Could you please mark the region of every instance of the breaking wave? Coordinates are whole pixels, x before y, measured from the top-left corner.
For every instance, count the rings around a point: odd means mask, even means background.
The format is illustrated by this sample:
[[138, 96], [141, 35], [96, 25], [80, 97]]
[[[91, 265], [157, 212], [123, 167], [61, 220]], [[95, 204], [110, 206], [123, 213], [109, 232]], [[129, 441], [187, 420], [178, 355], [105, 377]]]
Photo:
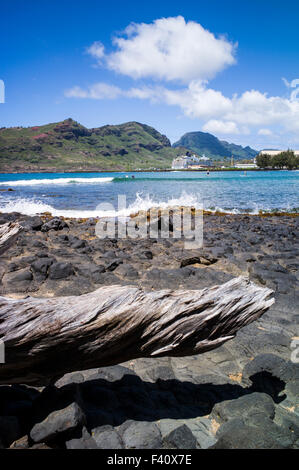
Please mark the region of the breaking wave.
[[94, 209], [71, 208], [56, 208], [49, 204], [35, 199], [18, 198], [9, 201], [5, 200], [0, 201], [0, 211], [4, 213], [17, 212], [30, 216], [40, 214], [46, 212], [50, 213], [54, 216], [60, 216], [74, 218], [111, 217], [121, 216], [127, 217], [140, 211], [145, 211], [157, 207], [164, 209], [177, 206], [192, 207], [199, 209], [204, 209], [214, 213], [219, 212], [231, 214], [259, 214], [260, 211], [265, 212], [294, 212], [298, 213], [298, 207], [293, 208], [289, 207], [283, 208], [267, 208], [256, 205], [248, 208], [243, 208], [211, 206], [208, 205], [203, 207], [200, 196], [184, 192], [177, 198], [172, 197], [164, 201], [156, 200], [148, 194], [145, 195], [137, 193], [134, 201], [128, 204], [127, 207], [119, 208], [106, 202], [100, 203]]
[[61, 185], [70, 184], [83, 183], [87, 184], [92, 183], [104, 183], [111, 182], [115, 179], [112, 177], [94, 177], [90, 178], [74, 177], [67, 177], [65, 178], [41, 179], [36, 179], [26, 180], [24, 179], [12, 181], [1, 181], [0, 184], [7, 186], [21, 186], [44, 185]]

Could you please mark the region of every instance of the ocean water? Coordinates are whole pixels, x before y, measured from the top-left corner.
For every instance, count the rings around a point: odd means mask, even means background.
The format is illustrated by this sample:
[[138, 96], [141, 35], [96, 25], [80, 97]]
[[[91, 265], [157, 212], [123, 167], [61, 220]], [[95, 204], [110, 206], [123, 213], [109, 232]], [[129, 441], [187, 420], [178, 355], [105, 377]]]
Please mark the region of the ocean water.
[[[266, 211], [278, 211], [299, 212], [299, 171], [251, 171], [212, 172], [208, 175], [204, 172], [172, 171], [174, 172], [107, 173], [46, 173], [0, 174], [0, 189], [11, 188], [15, 191], [0, 191], [0, 212], [16, 212], [32, 215], [47, 211], [57, 216], [82, 217], [93, 217], [107, 215], [126, 215], [154, 207], [166, 207], [178, 205], [191, 206], [214, 211], [218, 210], [233, 213], [257, 213], [261, 210]], [[118, 204], [119, 196], [127, 198], [125, 207]]]

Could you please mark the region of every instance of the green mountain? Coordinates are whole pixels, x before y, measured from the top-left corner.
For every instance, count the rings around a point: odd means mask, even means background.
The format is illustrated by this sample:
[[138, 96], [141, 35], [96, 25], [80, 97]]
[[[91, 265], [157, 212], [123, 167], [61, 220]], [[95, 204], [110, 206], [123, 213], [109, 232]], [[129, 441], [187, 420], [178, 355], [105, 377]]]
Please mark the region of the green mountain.
[[169, 168], [173, 159], [187, 149], [172, 148], [170, 142], [166, 136], [161, 134], [152, 127], [136, 122], [130, 122], [119, 125], [108, 125], [97, 128], [88, 129], [72, 119], [67, 119], [62, 122], [25, 128], [21, 127], [7, 128], [0, 128], [0, 171], [5, 172], [16, 171], [57, 171], [88, 170], [92, 171], [107, 170], [122, 170], [156, 168]]
[[202, 155], [202, 154], [213, 159], [220, 160], [226, 157], [230, 158], [232, 156], [237, 159], [252, 159], [259, 153], [248, 146], [244, 147], [235, 144], [231, 144], [225, 141], [221, 141], [216, 137], [211, 134], [198, 131], [199, 132], [190, 132], [183, 135], [179, 140], [179, 141], [173, 144], [173, 148], [184, 147], [198, 154]]

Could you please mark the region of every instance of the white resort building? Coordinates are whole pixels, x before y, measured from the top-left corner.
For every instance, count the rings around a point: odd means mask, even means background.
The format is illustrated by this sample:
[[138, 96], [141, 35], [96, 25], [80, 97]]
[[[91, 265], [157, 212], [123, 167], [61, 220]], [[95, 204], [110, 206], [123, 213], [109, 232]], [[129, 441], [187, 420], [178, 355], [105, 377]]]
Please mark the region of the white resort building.
[[172, 163], [172, 169], [178, 170], [181, 169], [195, 168], [200, 168], [203, 166], [210, 166], [213, 162], [208, 158], [204, 156], [200, 157], [196, 157], [195, 155], [183, 155], [185, 156], [180, 156], [174, 159]]

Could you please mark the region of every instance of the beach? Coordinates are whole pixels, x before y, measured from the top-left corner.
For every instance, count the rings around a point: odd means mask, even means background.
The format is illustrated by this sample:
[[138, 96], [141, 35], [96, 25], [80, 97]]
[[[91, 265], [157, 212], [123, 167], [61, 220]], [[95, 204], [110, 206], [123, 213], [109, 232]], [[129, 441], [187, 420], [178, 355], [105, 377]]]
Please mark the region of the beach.
[[212, 448], [298, 448], [298, 395], [299, 377], [295, 349], [298, 345], [298, 218], [296, 213], [281, 215], [216, 214], [212, 212], [204, 214], [203, 247], [192, 250], [185, 248], [183, 239], [100, 239], [95, 235], [96, 217], [75, 218], [49, 215], [26, 215], [12, 211], [0, 213], [0, 224], [17, 221], [23, 228], [16, 241], [1, 257], [1, 295], [19, 299], [29, 296], [47, 298], [85, 294], [105, 285], [134, 285], [149, 291], [164, 289], [201, 289], [222, 284], [238, 276], [246, 276], [257, 284], [274, 290], [275, 304], [258, 320], [242, 328], [236, 337], [215, 350], [190, 357], [140, 358], [115, 366], [66, 374], [49, 387], [37, 387], [21, 385], [0, 386], [1, 418], [9, 431], [2, 440], [2, 447], [25, 448], [147, 448], [155, 449]]

